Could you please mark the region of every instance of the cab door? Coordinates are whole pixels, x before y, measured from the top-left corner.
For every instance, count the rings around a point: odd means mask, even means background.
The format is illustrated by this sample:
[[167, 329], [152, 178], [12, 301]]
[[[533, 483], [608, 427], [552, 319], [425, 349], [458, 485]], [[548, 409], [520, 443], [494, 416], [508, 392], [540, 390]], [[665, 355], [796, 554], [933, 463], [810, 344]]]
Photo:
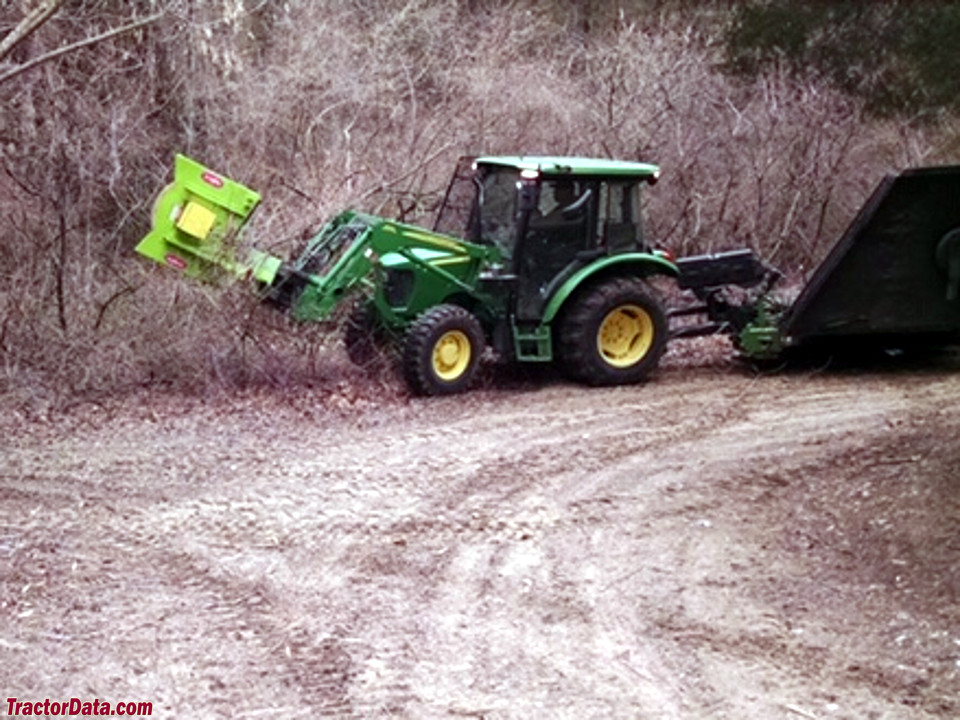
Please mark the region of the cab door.
[[521, 220], [514, 270], [517, 277], [516, 316], [519, 321], [538, 321], [556, 279], [562, 275], [566, 276], [589, 259], [589, 251], [597, 248], [597, 199], [599, 192], [599, 182], [581, 178], [560, 177], [543, 179], [540, 185], [538, 203]]

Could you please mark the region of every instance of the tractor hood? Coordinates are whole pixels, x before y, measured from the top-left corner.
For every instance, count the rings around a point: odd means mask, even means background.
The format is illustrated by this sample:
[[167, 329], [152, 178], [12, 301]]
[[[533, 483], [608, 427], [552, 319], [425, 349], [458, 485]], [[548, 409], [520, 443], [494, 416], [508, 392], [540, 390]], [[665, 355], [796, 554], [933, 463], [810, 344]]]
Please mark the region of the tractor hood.
[[[442, 251], [425, 248], [414, 248], [409, 251], [417, 259], [430, 264], [437, 264], [441, 265], [462, 257], [462, 256], [446, 251]], [[389, 253], [379, 258], [379, 264], [384, 268], [390, 270], [397, 270], [410, 268], [415, 262], [398, 253]]]

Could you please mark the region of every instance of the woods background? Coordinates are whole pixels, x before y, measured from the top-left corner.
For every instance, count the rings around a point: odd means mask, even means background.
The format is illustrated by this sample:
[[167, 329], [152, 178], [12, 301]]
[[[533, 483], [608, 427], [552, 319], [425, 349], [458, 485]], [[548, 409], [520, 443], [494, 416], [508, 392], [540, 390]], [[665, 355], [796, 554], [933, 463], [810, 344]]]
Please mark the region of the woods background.
[[265, 384], [288, 388], [337, 379], [335, 340], [326, 327], [293, 329], [258, 305], [243, 287], [212, 291], [138, 260], [131, 249], [147, 230], [152, 200], [169, 179], [175, 152], [184, 152], [260, 191], [265, 199], [250, 231], [258, 245], [284, 255], [330, 214], [349, 206], [416, 221], [429, 214], [459, 155], [482, 153], [595, 155], [658, 162], [665, 175], [647, 198], [647, 236], [681, 254], [748, 246], [798, 279], [820, 260], [883, 174], [922, 164], [956, 163], [960, 148], [958, 106], [960, 4], [949, 2], [778, 2], [437, 0], [5, 0], [0, 11], [0, 394], [12, 402], [48, 405], [160, 383], [197, 391]]

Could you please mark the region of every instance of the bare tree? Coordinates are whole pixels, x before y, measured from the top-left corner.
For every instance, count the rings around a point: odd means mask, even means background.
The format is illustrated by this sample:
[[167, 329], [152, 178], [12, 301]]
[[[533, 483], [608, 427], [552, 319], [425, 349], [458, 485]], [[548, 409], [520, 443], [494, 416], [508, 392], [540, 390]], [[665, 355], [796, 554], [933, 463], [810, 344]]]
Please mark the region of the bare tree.
[[[63, 47], [50, 51], [5, 71], [0, 74], [0, 84], [10, 80], [19, 75], [39, 65], [53, 60], [61, 56], [138, 29], [155, 22], [164, 17], [164, 13], [158, 13], [148, 17], [129, 23], [100, 34], [71, 43]], [[23, 35], [17, 42], [27, 37]], [[12, 51], [13, 45], [8, 49]], [[44, 17], [44, 21], [50, 16]]]

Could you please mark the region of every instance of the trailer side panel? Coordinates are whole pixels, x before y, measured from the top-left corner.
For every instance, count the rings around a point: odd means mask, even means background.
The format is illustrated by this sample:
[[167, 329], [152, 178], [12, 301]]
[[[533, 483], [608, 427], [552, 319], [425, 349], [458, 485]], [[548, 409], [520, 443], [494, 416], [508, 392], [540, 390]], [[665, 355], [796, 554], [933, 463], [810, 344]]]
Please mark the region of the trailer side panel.
[[781, 336], [792, 346], [836, 341], [926, 337], [949, 338], [960, 333], [960, 166], [916, 169], [884, 178], [781, 321]]

